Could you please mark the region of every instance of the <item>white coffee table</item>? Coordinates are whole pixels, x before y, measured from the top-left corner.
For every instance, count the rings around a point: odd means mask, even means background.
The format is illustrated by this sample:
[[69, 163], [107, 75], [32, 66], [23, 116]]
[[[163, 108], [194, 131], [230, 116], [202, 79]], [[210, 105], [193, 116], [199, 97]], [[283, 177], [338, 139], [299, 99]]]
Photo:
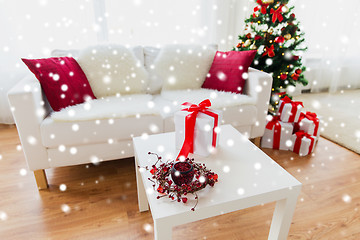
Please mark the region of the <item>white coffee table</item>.
[[174, 159], [179, 151], [175, 149], [175, 132], [147, 136], [137, 137], [133, 139], [135, 154], [135, 158], [139, 208], [140, 212], [149, 210], [150, 206], [154, 223], [155, 240], [170, 240], [172, 235], [172, 227], [183, 224], [243, 209], [270, 202], [276, 201], [276, 205], [268, 239], [286, 239], [288, 234], [296, 204], [301, 188], [301, 183], [292, 176], [230, 125], [222, 125], [219, 145], [215, 153], [206, 158], [194, 155], [188, 157], [194, 157], [196, 162], [202, 162], [219, 176], [219, 181], [213, 188], [209, 186], [198, 192], [199, 202], [194, 212], [189, 209], [195, 204], [192, 195], [188, 195], [188, 202], [184, 204], [165, 198], [156, 199], [157, 193], [148, 179], [152, 175], [147, 171], [139, 170], [138, 166], [151, 166], [157, 160], [155, 156], [148, 155], [148, 151], [158, 153], [165, 160]]

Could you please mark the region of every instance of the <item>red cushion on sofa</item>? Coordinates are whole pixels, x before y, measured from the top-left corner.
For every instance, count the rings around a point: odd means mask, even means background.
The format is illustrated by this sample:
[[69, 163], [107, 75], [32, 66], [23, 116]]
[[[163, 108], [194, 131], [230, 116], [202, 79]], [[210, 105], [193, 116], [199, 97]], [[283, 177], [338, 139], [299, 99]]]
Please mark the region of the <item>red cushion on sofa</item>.
[[95, 98], [86, 76], [79, 65], [73, 57], [55, 57], [54, 58], [40, 59], [21, 59], [40, 82], [42, 88], [53, 110], [58, 111], [66, 107], [85, 102], [86, 99], [95, 99]]
[[223, 52], [217, 51], [214, 58], [211, 68], [210, 67], [209, 73], [202, 86], [202, 88], [214, 89], [216, 90], [232, 92], [238, 93], [242, 93], [246, 78], [244, 80], [243, 73], [248, 73], [248, 69], [252, 62], [256, 54], [257, 50], [252, 50], [250, 51], [235, 51]]

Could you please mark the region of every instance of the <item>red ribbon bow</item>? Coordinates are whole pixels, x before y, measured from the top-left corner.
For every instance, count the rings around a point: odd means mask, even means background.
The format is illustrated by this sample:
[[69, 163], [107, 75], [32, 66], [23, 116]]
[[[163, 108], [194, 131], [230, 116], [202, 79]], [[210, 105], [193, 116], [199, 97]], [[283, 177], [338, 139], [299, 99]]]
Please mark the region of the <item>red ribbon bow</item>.
[[214, 124], [213, 133], [212, 146], [216, 148], [216, 142], [217, 134], [215, 129], [217, 128], [218, 124], [218, 116], [217, 114], [210, 111], [208, 109], [211, 105], [210, 99], [206, 99], [199, 103], [198, 105], [187, 102], [186, 102], [181, 105], [186, 106], [188, 106], [188, 108], [181, 109], [184, 111], [192, 112], [186, 116], [185, 119], [185, 139], [182, 147], [177, 158], [176, 159], [178, 160], [180, 156], [184, 156], [185, 158], [187, 157], [189, 153], [193, 153], [194, 147], [194, 134], [196, 119], [198, 113], [201, 112], [210, 116], [214, 118]]
[[295, 140], [293, 152], [299, 154], [301, 144], [302, 140], [304, 137], [310, 139], [311, 142], [309, 148], [308, 154], [310, 154], [312, 150], [315, 140], [312, 136], [307, 133], [303, 131], [299, 131], [295, 133], [296, 136], [296, 140]]
[[306, 118], [313, 122], [315, 126], [313, 134], [315, 136], [317, 136], [319, 125], [319, 120], [316, 114], [316, 113], [311, 112], [307, 111], [306, 114], [302, 113], [300, 115], [299, 119], [298, 123], [299, 122], [305, 118]]
[[274, 46], [272, 45], [269, 47], [266, 46], [265, 49], [264, 54], [263, 52], [262, 56], [268, 55], [270, 57], [274, 57], [275, 55], [274, 50]]
[[272, 22], [275, 23], [276, 20], [279, 20], [277, 21], [282, 22], [283, 18], [282, 13], [281, 15], [282, 10], [282, 6], [284, 5], [280, 5], [276, 10], [272, 9], [270, 10], [270, 14], [273, 14], [272, 18]]
[[274, 126], [273, 143], [273, 149], [277, 149], [278, 150], [280, 146], [281, 128], [280, 120], [279, 116], [273, 116], [272, 120], [267, 123], [266, 128], [270, 130], [272, 130]]
[[304, 107], [302, 102], [298, 101], [293, 101], [287, 96], [286, 96], [281, 99], [282, 101], [281, 105], [280, 106], [278, 114], [281, 115], [284, 107], [286, 103], [287, 104], [288, 103], [292, 105], [291, 111], [291, 115], [290, 116], [288, 122], [294, 122], [296, 116], [297, 110], [298, 105], [302, 105], [300, 106]]
[[258, 6], [254, 8], [254, 12], [256, 12], [261, 8], [260, 12], [263, 14], [266, 14], [267, 12], [266, 10], [269, 5], [270, 4], [264, 4], [261, 0], [257, 0], [257, 2], [260, 6], [260, 7]]

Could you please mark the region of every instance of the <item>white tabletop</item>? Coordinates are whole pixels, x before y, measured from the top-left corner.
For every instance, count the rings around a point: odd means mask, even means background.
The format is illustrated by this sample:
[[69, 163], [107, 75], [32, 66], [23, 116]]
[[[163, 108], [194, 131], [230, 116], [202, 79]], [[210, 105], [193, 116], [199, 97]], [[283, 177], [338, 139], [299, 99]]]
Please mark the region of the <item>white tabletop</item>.
[[[219, 143], [216, 152], [208, 157], [204, 157], [190, 154], [189, 157], [193, 157], [196, 162], [206, 163], [207, 168], [218, 174], [219, 180], [214, 187], [207, 186], [206, 188], [198, 192], [199, 202], [194, 213], [191, 209], [195, 203], [194, 196], [190, 194], [187, 196], [189, 201], [185, 204], [172, 201], [168, 198], [156, 199], [157, 193], [153, 188], [151, 182], [147, 179], [152, 175], [147, 171], [141, 171], [142, 179], [144, 183], [151, 211], [154, 219], [163, 218], [174, 216], [186, 215], [190, 222], [192, 214], [199, 214], [209, 217], [268, 202], [277, 200], [282, 194], [286, 195], [286, 191], [290, 191], [295, 187], [300, 187], [301, 183], [292, 176], [246, 138], [230, 125], [221, 126]], [[180, 150], [175, 150], [175, 133], [167, 133], [148, 136], [137, 137], [133, 139], [135, 152], [139, 166], [151, 166], [158, 159], [152, 155], [148, 155], [148, 151], [161, 155], [164, 161], [175, 158]], [[209, 211], [214, 212], [208, 215]]]

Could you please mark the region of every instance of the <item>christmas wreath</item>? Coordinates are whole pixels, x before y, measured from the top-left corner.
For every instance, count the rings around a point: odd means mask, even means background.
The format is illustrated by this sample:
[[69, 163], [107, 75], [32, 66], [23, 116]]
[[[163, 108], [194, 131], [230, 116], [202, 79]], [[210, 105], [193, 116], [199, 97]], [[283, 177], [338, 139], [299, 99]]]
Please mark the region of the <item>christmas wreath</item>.
[[138, 166], [139, 168], [143, 168], [150, 171], [152, 177], [147, 179], [153, 183], [153, 187], [158, 193], [157, 199], [167, 197], [174, 201], [186, 203], [188, 200], [188, 194], [191, 194], [195, 196], [196, 204], [191, 209], [193, 212], [198, 203], [198, 197], [197, 192], [209, 185], [213, 187], [216, 182], [218, 182], [218, 175], [206, 168], [205, 164], [195, 162], [194, 159], [187, 158], [183, 161], [178, 161], [170, 160], [166, 162], [163, 162], [161, 156], [155, 153], [149, 152], [148, 155], [154, 155], [157, 157], [157, 161], [152, 165], [151, 170], [148, 166], [144, 167]]

